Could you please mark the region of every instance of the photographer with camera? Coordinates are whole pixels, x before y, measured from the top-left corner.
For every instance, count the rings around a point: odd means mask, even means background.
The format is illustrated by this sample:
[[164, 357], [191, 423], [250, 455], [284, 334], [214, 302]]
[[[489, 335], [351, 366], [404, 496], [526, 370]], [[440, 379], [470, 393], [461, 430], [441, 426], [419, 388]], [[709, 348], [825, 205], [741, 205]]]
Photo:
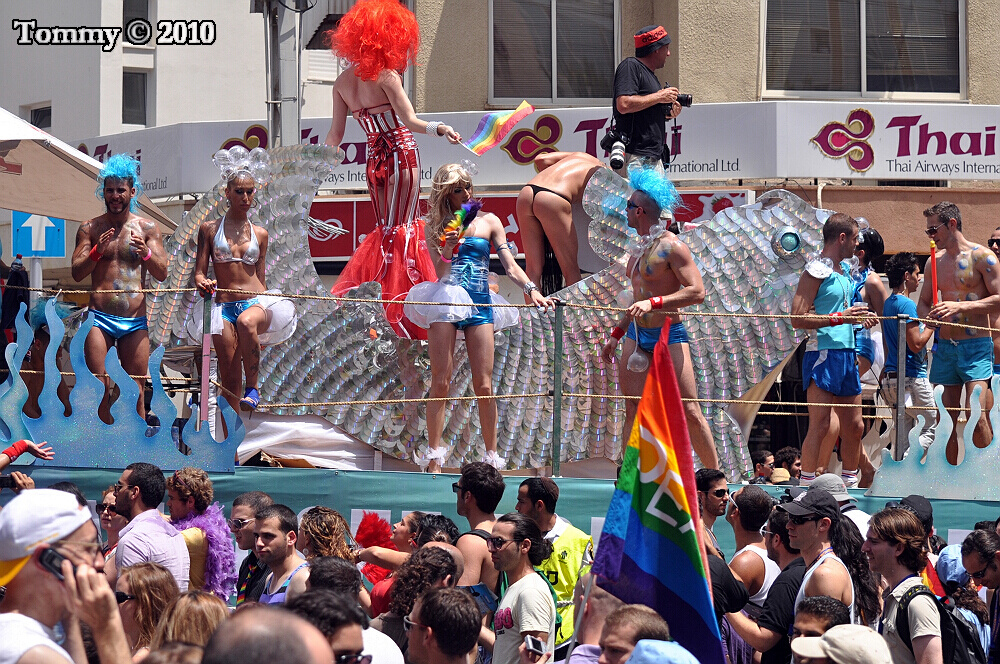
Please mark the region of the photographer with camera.
[[[624, 59], [617, 67], [614, 80], [613, 126], [601, 146], [611, 152], [611, 167], [627, 179], [627, 167], [630, 162], [638, 160], [645, 167], [651, 167], [663, 172], [663, 158], [670, 155], [665, 146], [665, 119], [677, 117], [681, 110], [678, 88], [662, 86], [654, 72], [663, 67], [670, 52], [671, 37], [662, 26], [646, 26], [634, 34], [635, 56]], [[680, 95], [687, 106], [691, 104], [690, 95]], [[609, 140], [613, 143], [610, 147], [605, 144]]]

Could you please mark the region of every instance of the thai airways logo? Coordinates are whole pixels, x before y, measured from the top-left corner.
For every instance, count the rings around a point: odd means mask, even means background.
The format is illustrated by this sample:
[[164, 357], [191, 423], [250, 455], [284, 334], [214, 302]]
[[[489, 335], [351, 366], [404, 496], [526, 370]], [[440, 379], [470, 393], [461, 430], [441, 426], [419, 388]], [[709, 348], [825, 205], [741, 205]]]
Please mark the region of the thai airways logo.
[[846, 123], [832, 122], [825, 125], [811, 140], [827, 157], [834, 159], [847, 158], [848, 165], [854, 171], [862, 173], [870, 169], [874, 164], [875, 159], [874, 150], [868, 142], [874, 131], [875, 123], [873, 116], [865, 109], [855, 109], [848, 114]]

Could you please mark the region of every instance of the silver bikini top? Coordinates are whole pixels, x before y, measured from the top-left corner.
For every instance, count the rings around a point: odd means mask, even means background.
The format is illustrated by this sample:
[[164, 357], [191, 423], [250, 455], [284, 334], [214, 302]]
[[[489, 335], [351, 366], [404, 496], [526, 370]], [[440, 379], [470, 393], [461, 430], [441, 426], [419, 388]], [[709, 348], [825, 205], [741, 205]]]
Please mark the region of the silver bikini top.
[[241, 257], [234, 257], [229, 242], [226, 237], [224, 229], [225, 223], [225, 218], [223, 218], [218, 225], [218, 229], [214, 237], [213, 246], [213, 260], [217, 263], [224, 263], [241, 262], [247, 265], [255, 265], [259, 258], [259, 244], [255, 233], [253, 229], [253, 224], [249, 222], [251, 233], [251, 237], [249, 245], [247, 249]]

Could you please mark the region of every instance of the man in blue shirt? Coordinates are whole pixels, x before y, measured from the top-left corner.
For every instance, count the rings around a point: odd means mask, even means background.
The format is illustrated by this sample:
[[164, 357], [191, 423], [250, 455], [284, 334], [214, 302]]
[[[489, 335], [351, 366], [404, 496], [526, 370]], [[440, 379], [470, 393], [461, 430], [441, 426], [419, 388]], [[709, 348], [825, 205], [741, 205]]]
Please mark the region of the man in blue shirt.
[[[887, 262], [886, 271], [892, 293], [885, 303], [883, 311], [885, 317], [890, 318], [904, 313], [914, 319], [906, 324], [906, 354], [904, 386], [906, 410], [903, 425], [908, 434], [903, 446], [904, 455], [909, 448], [908, 435], [915, 424], [917, 415], [923, 415], [924, 423], [919, 435], [924, 454], [933, 441], [936, 422], [935, 410], [922, 410], [934, 407], [932, 389], [928, 380], [926, 351], [925, 347], [933, 334], [933, 330], [918, 322], [916, 305], [908, 296], [918, 289], [920, 278], [919, 267], [916, 257], [910, 251], [893, 255]], [[897, 357], [898, 353], [898, 325], [888, 320], [883, 326], [883, 338], [885, 346], [885, 364], [881, 383], [886, 399], [890, 406], [896, 403], [898, 379]]]

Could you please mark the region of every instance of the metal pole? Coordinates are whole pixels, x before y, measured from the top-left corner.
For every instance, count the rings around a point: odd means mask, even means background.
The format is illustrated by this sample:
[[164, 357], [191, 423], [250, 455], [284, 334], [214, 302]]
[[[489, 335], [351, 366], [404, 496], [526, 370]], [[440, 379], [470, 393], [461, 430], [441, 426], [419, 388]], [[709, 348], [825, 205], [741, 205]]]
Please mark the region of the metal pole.
[[199, 429], [209, 423], [209, 383], [212, 340], [211, 339], [212, 297], [204, 297], [203, 310], [203, 328], [202, 351], [200, 408]]
[[553, 393], [554, 401], [553, 405], [552, 454], [552, 474], [557, 477], [561, 476], [561, 417], [562, 383], [563, 335], [563, 302], [556, 300], [554, 336], [554, 386]]
[[897, 314], [897, 348], [896, 397], [895, 421], [896, 427], [896, 442], [893, 452], [893, 457], [897, 462], [903, 458], [903, 451], [909, 432], [904, 430], [905, 414], [905, 402], [906, 354], [907, 343], [906, 336], [906, 329], [909, 316], [905, 314]]
[[[29, 266], [29, 287], [33, 289], [41, 289], [43, 284], [42, 258], [33, 256], [28, 258]], [[29, 293], [29, 311], [34, 305], [40, 296], [39, 290], [31, 290]]]

